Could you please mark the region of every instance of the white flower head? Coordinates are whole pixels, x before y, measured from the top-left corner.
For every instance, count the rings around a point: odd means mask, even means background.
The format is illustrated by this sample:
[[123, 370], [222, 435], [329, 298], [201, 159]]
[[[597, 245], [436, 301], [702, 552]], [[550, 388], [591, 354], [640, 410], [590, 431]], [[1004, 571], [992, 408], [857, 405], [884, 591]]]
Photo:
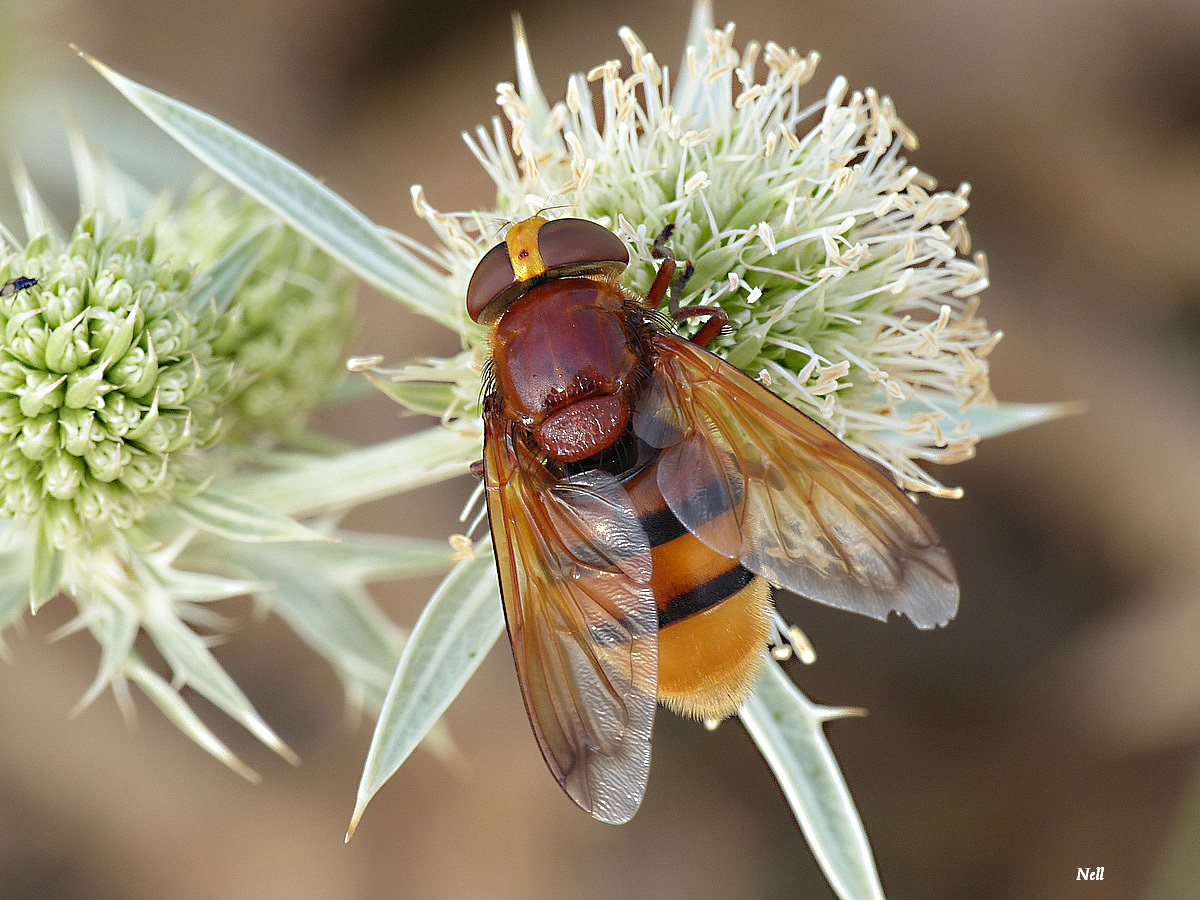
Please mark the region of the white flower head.
[[[441, 241], [429, 254], [446, 269], [459, 306], [478, 258], [497, 240], [497, 223], [536, 214], [581, 216], [613, 228], [633, 251], [625, 282], [636, 290], [648, 290], [658, 263], [651, 254], [654, 239], [670, 224], [672, 252], [696, 267], [683, 296], [684, 303], [721, 306], [732, 326], [710, 346], [889, 470], [907, 489], [957, 497], [918, 465], [918, 461], [951, 463], [970, 457], [982, 433], [971, 425], [970, 409], [995, 405], [989, 385], [987, 357], [999, 338], [978, 315], [979, 293], [988, 285], [984, 256], [972, 257], [965, 220], [969, 187], [945, 192], [903, 156], [917, 144], [890, 101], [873, 90], [851, 92], [840, 76], [822, 94], [808, 91], [819, 57], [768, 43], [734, 47], [734, 26], [706, 28], [707, 8], [701, 3], [681, 73], [672, 77], [628, 27], [619, 32], [630, 57], [626, 67], [614, 60], [570, 78], [563, 101], [548, 105], [534, 73], [523, 31], [517, 22], [517, 83], [497, 86], [503, 118], [464, 137], [498, 188], [494, 210], [438, 213], [414, 187], [414, 204]], [[474, 413], [478, 366], [465, 356], [378, 374], [400, 382], [442, 382], [453, 399], [445, 414]], [[461, 332], [477, 358], [483, 335], [460, 314]], [[416, 390], [391, 386], [396, 399], [417, 401]], [[429, 412], [427, 401], [410, 404]]]

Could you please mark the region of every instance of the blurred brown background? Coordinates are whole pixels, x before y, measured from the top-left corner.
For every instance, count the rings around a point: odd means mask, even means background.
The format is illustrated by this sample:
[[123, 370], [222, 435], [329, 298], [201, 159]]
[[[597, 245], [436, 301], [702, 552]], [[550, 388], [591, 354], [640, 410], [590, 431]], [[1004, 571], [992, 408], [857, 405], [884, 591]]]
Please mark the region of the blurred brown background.
[[[960, 565], [964, 600], [957, 620], [937, 634], [867, 621], [795, 601], [782, 606], [817, 644], [819, 663], [792, 673], [817, 701], [870, 708], [869, 718], [834, 723], [830, 735], [866, 824], [891, 899], [1200, 897], [1200, 781], [1192, 781], [1200, 732], [1200, 80], [1200, 5], [1193, 0], [910, 2], [717, 2], [717, 20], [737, 19], [739, 44], [753, 36], [824, 53], [813, 96], [837, 73], [890, 94], [923, 143], [913, 160], [948, 186], [972, 182], [971, 233], [992, 264], [985, 314], [1008, 335], [993, 357], [995, 389], [1003, 400], [1085, 400], [1087, 415], [984, 443], [977, 459], [942, 473], [968, 490], [965, 500], [925, 502]], [[448, 715], [472, 771], [463, 777], [420, 752], [374, 800], [353, 843], [341, 844], [371, 729], [345, 720], [339, 686], [325, 664], [275, 621], [247, 622], [219, 656], [305, 763], [293, 771], [213, 714], [219, 732], [265, 776], [261, 787], [239, 782], [149, 709], [130, 732], [107, 696], [75, 721], [66, 715], [93, 675], [97, 652], [86, 638], [44, 642], [69, 611], [51, 604], [23, 634], [9, 635], [14, 661], [0, 671], [0, 896], [4, 898], [691, 898], [831, 896], [772, 779], [736, 721], [714, 732], [661, 715], [648, 801], [630, 826], [603, 827], [574, 810], [546, 774], [525, 721], [506, 648], [497, 649]], [[488, 205], [491, 188], [457, 133], [493, 114], [493, 83], [512, 78], [509, 5], [458, 0], [220, 0], [191, 4], [130, 0], [0, 0], [0, 78], [4, 139], [20, 147], [51, 194], [66, 165], [58, 112], [66, 102], [124, 165], [165, 184], [186, 176], [188, 166], [65, 47], [72, 40], [123, 72], [229, 120], [319, 175], [378, 221], [428, 238], [409, 208], [408, 185], [419, 181], [442, 210]], [[568, 73], [623, 54], [615, 28], [627, 23], [673, 68], [684, 44], [688, 3], [520, 2], [547, 93], [558, 97]], [[453, 349], [453, 339], [376, 296], [364, 296], [358, 350], [403, 357]], [[355, 514], [354, 524], [383, 530], [419, 522], [431, 537], [450, 532], [469, 483], [464, 480]], [[328, 426], [365, 442], [411, 428], [381, 399], [329, 415]], [[398, 620], [411, 624], [430, 584], [381, 585], [376, 594]], [[1075, 882], [1076, 868], [1105, 866], [1104, 882]]]

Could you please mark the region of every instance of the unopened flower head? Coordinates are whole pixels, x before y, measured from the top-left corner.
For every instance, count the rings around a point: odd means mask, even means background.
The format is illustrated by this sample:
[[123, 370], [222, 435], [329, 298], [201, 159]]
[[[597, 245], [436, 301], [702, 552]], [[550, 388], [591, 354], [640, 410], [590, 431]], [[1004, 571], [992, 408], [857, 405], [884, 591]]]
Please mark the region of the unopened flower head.
[[[644, 293], [658, 265], [650, 250], [664, 226], [674, 225], [669, 245], [677, 257], [695, 264], [683, 302], [723, 307], [732, 326], [711, 347], [833, 430], [864, 454], [887, 466], [908, 489], [955, 495], [917, 465], [917, 461], [953, 462], [969, 457], [978, 438], [963, 413], [975, 404], [992, 404], [986, 357], [998, 338], [978, 316], [978, 293], [988, 284], [983, 258], [968, 259], [969, 239], [964, 220], [968, 190], [936, 191], [933, 179], [908, 163], [902, 153], [916, 142], [888, 99], [871, 90], [850, 93], [842, 77], [814, 96], [807, 89], [819, 59], [771, 43], [735, 49], [733, 26], [707, 30], [688, 50], [682, 78], [672, 78], [629, 28], [620, 32], [630, 57], [627, 71], [615, 60], [569, 79], [564, 101], [548, 105], [535, 78], [522, 32], [518, 31], [518, 85], [500, 84], [497, 97], [505, 120], [466, 138], [498, 188], [494, 210], [439, 214], [415, 187], [414, 204], [442, 241], [431, 254], [449, 273], [448, 283], [461, 297], [473, 268], [497, 235], [497, 223], [538, 213], [587, 217], [614, 229], [633, 250], [625, 283]], [[448, 382], [465, 370], [463, 357], [381, 374], [404, 383], [422, 379]], [[478, 381], [454, 385], [454, 412], [470, 412]], [[464, 321], [462, 328], [468, 346], [478, 349], [482, 337]], [[392, 389], [402, 402], [415, 392]]]
[[286, 435], [301, 428], [314, 408], [327, 399], [343, 375], [346, 344], [351, 331], [354, 285], [349, 273], [290, 229], [282, 227], [263, 207], [246, 197], [237, 197], [204, 181], [190, 191], [177, 214], [166, 217], [160, 224], [161, 240], [199, 265], [211, 265], [242, 240], [259, 230], [268, 231], [259, 259], [238, 289], [238, 298], [214, 343], [214, 351], [232, 360], [239, 371], [248, 374], [232, 395], [228, 419], [235, 437]]
[[22, 253], [0, 250], [0, 282], [19, 277], [36, 278], [37, 285], [0, 297], [0, 322], [5, 330], [0, 355], [0, 513], [22, 521], [37, 520], [57, 548], [96, 541], [143, 518], [149, 502], [167, 497], [190, 477], [196, 451], [210, 445], [220, 433], [223, 408], [233, 387], [232, 366], [212, 349], [218, 319], [210, 305], [193, 302], [195, 269], [163, 259], [152, 234], [112, 225], [93, 215], [81, 219], [68, 240], [48, 232], [31, 240]]
[[[286, 757], [293, 757], [207, 650], [212, 634], [229, 626], [206, 602], [251, 594], [306, 629], [309, 595], [277, 592], [274, 583], [291, 577], [321, 597], [323, 622], [351, 618], [370, 642], [370, 652], [322, 636], [318, 643], [356, 697], [379, 692], [394, 661], [395, 631], [364, 597], [361, 584], [371, 573], [411, 561], [403, 552], [340, 531], [341, 551], [325, 559], [307, 543], [327, 537], [293, 519], [309, 489], [309, 478], [266, 492], [274, 506], [255, 499], [256, 486], [273, 477], [271, 444], [298, 433], [311, 409], [337, 385], [349, 330], [351, 285], [345, 272], [258, 206], [201, 183], [177, 209], [165, 197], [155, 201], [78, 140], [76, 164], [94, 207], [66, 236], [54, 230], [33, 185], [18, 165], [17, 184], [28, 242], [21, 246], [9, 228], [0, 229], [0, 470], [0, 580], [14, 589], [0, 607], [0, 629], [62, 592], [74, 603], [78, 614], [56, 634], [90, 630], [102, 648], [98, 673], [81, 706], [112, 684], [119, 701], [132, 681], [180, 728], [217, 757], [248, 777], [252, 774], [190, 709], [179, 690], [189, 685]], [[171, 683], [143, 660], [134, 639], [144, 631], [172, 671]], [[326, 460], [299, 452], [286, 455], [292, 468]], [[449, 552], [433, 554], [432, 568]]]

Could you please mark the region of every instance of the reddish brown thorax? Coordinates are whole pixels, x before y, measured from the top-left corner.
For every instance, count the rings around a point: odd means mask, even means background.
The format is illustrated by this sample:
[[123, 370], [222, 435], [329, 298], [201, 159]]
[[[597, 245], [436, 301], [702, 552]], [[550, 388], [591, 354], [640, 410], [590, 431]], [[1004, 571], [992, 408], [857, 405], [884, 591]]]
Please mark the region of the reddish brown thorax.
[[507, 416], [531, 429], [539, 445], [553, 458], [567, 463], [591, 457], [616, 442], [629, 423], [630, 401], [626, 391], [639, 364], [624, 323], [625, 298], [615, 283], [589, 278], [550, 279], [519, 297], [496, 324], [492, 338], [492, 355], [497, 387]]
[[579, 219], [544, 220], [537, 216], [514, 225], [504, 243], [496, 246], [480, 261], [468, 291], [467, 304], [471, 318], [492, 325], [491, 353], [501, 411], [508, 419], [529, 429], [549, 457], [561, 462], [578, 462], [603, 451], [617, 441], [629, 425], [631, 410], [630, 392], [640, 359], [627, 323], [626, 296], [616, 279], [628, 262], [628, 252], [617, 237], [599, 224]]

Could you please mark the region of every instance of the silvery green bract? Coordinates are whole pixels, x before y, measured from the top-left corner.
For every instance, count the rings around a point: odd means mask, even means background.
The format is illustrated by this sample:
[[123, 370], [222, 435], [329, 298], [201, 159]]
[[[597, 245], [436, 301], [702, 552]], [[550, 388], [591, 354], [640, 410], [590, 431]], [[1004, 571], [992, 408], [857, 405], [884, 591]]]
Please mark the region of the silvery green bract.
[[[210, 602], [249, 594], [284, 618], [335, 666], [353, 699], [378, 710], [400, 652], [403, 633], [378, 612], [363, 588], [367, 580], [448, 568], [452, 551], [442, 543], [360, 535], [296, 520], [295, 498], [311, 496], [304, 481], [281, 487], [280, 476], [330, 461], [328, 457], [289, 450], [284, 437], [303, 441], [306, 418], [338, 383], [352, 309], [351, 283], [345, 270], [258, 205], [207, 184], [195, 187], [181, 207], [148, 195], [74, 137], [83, 213], [69, 232], [59, 229], [22, 168], [15, 170], [25, 238], [5, 227], [0, 233], [0, 283], [24, 279], [0, 298], [0, 629], [62, 593], [78, 611], [59, 636], [86, 629], [102, 647], [99, 671], [79, 703], [82, 709], [109, 686], [124, 705], [135, 684], [182, 730], [237, 772], [254, 777], [185, 703], [180, 690], [190, 686], [287, 758], [292, 755], [209, 651], [230, 625]], [[171, 671], [169, 680], [144, 659], [135, 642], [146, 633]], [[334, 513], [355, 501], [333, 500], [321, 510]], [[276, 492], [261, 501], [251, 496], [265, 485]]]

